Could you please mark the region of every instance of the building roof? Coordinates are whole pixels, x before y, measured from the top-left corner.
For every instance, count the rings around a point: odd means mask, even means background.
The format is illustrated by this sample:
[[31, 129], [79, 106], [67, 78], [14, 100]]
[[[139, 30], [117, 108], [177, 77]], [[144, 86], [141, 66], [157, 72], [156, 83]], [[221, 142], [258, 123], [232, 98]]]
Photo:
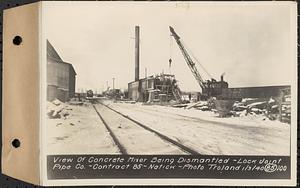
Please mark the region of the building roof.
[[157, 75], [153, 75], [143, 78], [142, 78], [137, 81], [134, 81], [127, 83], [130, 84], [137, 82], [140, 82], [146, 80], [150, 80], [156, 78], [163, 77], [167, 76], [165, 77], [175, 77], [175, 75], [171, 74], [161, 74]]
[[47, 42], [47, 58], [51, 59], [52, 61], [51, 62], [68, 64], [71, 68], [75, 75], [77, 75], [75, 70], [72, 64], [70, 63], [64, 62], [59, 55], [53, 46], [49, 41], [48, 39]]
[[49, 41], [48, 39], [47, 41], [47, 57], [52, 57], [50, 58], [56, 59], [60, 61], [63, 61], [55, 49]]

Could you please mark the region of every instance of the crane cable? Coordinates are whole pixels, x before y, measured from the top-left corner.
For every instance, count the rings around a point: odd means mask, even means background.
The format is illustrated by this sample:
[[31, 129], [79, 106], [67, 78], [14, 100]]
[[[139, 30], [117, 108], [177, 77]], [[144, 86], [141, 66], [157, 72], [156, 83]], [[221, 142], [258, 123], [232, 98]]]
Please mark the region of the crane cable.
[[210, 79], [213, 78], [212, 76], [205, 68], [196, 57], [188, 47], [185, 42], [181, 39], [181, 41], [189, 53], [196, 62], [204, 71]]
[[173, 46], [173, 42], [172, 35], [170, 35], [169, 46], [170, 44], [169, 49], [169, 71], [171, 75], [172, 73], [171, 72], [172, 60], [172, 56]]

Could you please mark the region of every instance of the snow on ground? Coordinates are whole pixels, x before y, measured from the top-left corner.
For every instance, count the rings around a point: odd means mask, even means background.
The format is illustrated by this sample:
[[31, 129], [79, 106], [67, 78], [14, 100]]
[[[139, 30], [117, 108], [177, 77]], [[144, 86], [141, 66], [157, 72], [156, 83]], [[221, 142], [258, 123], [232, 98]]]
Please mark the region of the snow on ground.
[[121, 106], [131, 108], [129, 109], [136, 108], [151, 111], [177, 115], [181, 117], [194, 118], [201, 120], [203, 120], [214, 123], [230, 124], [234, 124], [239, 126], [256, 127], [266, 127], [271, 126], [272, 128], [281, 130], [282, 129], [288, 129], [289, 131], [290, 126], [289, 124], [280, 122], [281, 121], [274, 121], [270, 120], [263, 115], [255, 115], [257, 114], [249, 115], [241, 115], [241, 117], [232, 117], [220, 118], [218, 114], [210, 111], [203, 111], [195, 109], [174, 108], [169, 106], [153, 105], [144, 105], [141, 103], [132, 104], [124, 103], [114, 103], [111, 101], [105, 100], [107, 101], [102, 101], [106, 104], [114, 106]]
[[85, 103], [82, 105], [70, 105], [62, 103], [58, 106], [48, 103], [48, 110], [55, 109], [60, 109], [60, 111], [67, 111], [69, 115], [65, 117], [63, 116], [60, 118], [52, 118], [54, 119], [47, 118], [46, 123], [47, 147], [47, 153], [50, 154], [118, 154], [119, 152], [118, 148], [114, 145], [112, 139], [99, 118], [95, 111], [89, 103]]
[[[272, 121], [266, 118], [262, 115], [253, 115], [225, 118], [219, 118], [218, 115], [212, 112], [193, 109], [174, 108], [166, 106], [123, 103], [118, 102], [104, 101], [108, 105], [157, 131], [161, 132], [167, 136], [176, 140], [182, 144], [190, 147], [202, 154], [223, 155], [289, 155], [290, 149], [290, 125], [276, 121]], [[85, 102], [72, 105], [63, 103], [58, 100], [48, 104], [47, 112], [48, 116], [46, 127], [47, 135], [47, 150], [48, 154], [118, 154], [119, 152], [111, 137], [90, 103]], [[99, 112], [111, 127], [116, 135], [128, 150], [130, 154], [177, 154], [182, 153], [176, 147], [160, 139], [155, 135], [146, 131], [139, 127], [113, 114], [113, 112], [100, 107]]]
[[113, 111], [102, 105], [98, 104], [99, 105], [95, 105], [98, 111], [115, 135], [119, 141], [124, 147], [127, 151], [128, 154], [182, 154], [182, 155], [186, 154], [178, 148], [167, 142], [161, 139], [154, 134], [138, 126], [133, 122], [125, 118]]
[[224, 155], [289, 155], [290, 149], [290, 125], [276, 121], [271, 121], [260, 115], [255, 115], [238, 117], [220, 118], [212, 112], [206, 112], [194, 109], [186, 109], [155, 105], [143, 105], [138, 103], [134, 104], [120, 103], [113, 103], [109, 101], [104, 102], [115, 109], [125, 114], [166, 135], [175, 139], [183, 144], [191, 147], [203, 154]]

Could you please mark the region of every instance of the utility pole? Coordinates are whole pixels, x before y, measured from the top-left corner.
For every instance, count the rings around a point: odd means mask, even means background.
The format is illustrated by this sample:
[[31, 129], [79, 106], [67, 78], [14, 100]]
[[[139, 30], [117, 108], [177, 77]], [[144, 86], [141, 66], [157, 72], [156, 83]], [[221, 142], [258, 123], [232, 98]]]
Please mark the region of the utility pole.
[[140, 30], [139, 26], [135, 26], [135, 81], [138, 81], [139, 79], [139, 69], [140, 53]]
[[114, 84], [115, 78], [112, 78], [113, 82], [113, 91], [115, 89], [114, 86]]
[[169, 62], [169, 73], [172, 74], [171, 70], [172, 60], [170, 57]]
[[112, 86], [113, 84], [112, 88], [113, 87], [112, 91], [111, 95], [112, 93], [112, 98], [115, 99], [115, 85], [114, 87], [115, 78], [113, 76], [112, 81], [113, 81]]
[[147, 72], [147, 68], [145, 68], [145, 72], [146, 84], [146, 89], [148, 89], [148, 85]]

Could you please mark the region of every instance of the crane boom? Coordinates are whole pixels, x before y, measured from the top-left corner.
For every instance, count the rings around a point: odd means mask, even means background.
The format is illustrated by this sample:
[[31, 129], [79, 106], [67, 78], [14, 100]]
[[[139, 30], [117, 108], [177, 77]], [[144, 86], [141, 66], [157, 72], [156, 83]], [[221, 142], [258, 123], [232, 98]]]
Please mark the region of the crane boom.
[[188, 53], [186, 49], [183, 45], [181, 41], [179, 36], [178, 35], [175, 31], [173, 27], [169, 26], [170, 31], [172, 36], [173, 36], [181, 51], [187, 64], [191, 71], [193, 75], [197, 81], [202, 90], [202, 91], [206, 89], [207, 89], [205, 83], [198, 70], [194, 62]]
[[221, 79], [222, 80], [218, 81], [212, 78], [211, 80], [206, 80], [204, 81], [195, 65], [195, 63], [189, 54], [187, 50], [182, 43], [181, 39], [180, 38], [173, 28], [170, 25], [170, 30], [171, 34], [174, 38], [180, 49], [183, 55], [185, 60], [193, 75], [197, 81], [200, 86], [202, 90], [202, 96], [206, 98], [209, 97], [215, 97], [222, 98], [222, 92], [223, 88], [228, 88], [228, 83], [223, 80], [223, 75], [221, 75]]

